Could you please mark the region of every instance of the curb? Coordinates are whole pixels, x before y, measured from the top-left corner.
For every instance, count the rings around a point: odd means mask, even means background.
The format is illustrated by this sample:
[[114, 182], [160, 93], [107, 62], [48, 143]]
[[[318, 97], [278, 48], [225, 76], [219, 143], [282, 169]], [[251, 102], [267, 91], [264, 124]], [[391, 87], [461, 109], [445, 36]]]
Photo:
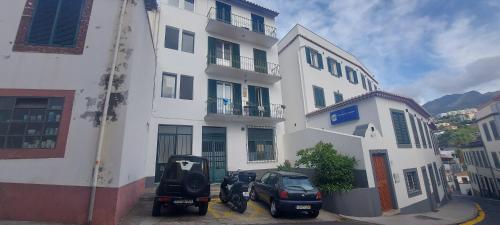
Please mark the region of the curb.
[[485, 213], [482, 209], [478, 203], [475, 203], [476, 211], [476, 215], [473, 217], [459, 224], [460, 225], [471, 225], [476, 224], [484, 220], [485, 218]]

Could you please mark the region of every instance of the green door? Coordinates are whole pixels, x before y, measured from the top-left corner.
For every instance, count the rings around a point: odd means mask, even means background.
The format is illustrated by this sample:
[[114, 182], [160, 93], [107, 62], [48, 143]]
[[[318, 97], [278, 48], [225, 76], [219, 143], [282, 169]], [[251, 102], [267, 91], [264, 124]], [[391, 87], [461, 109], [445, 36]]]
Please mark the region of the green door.
[[222, 127], [202, 127], [202, 156], [208, 159], [209, 163], [210, 183], [216, 183], [221, 182], [227, 171], [226, 167], [226, 128]]

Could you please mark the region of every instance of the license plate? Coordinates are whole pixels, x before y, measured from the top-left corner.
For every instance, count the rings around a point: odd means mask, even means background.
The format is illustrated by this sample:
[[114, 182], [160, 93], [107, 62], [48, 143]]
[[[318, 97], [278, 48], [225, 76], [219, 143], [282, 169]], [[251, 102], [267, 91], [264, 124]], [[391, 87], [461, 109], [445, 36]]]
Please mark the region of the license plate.
[[301, 210], [307, 209], [311, 209], [311, 205], [298, 205], [297, 204], [296, 209], [303, 209]]
[[193, 200], [174, 200], [173, 203], [176, 204], [193, 204]]
[[245, 197], [249, 197], [249, 192], [243, 192], [243, 196]]

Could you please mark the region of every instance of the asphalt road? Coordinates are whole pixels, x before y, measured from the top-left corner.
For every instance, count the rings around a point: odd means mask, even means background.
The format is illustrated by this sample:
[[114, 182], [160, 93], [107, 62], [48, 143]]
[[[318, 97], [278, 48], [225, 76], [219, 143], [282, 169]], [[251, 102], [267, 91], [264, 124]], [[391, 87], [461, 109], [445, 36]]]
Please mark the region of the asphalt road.
[[453, 196], [456, 198], [460, 198], [467, 199], [474, 202], [479, 204], [482, 209], [485, 213], [485, 219], [476, 225], [496, 225], [500, 224], [500, 200], [495, 200], [482, 198], [478, 197], [464, 196], [465, 197]]
[[[374, 224], [370, 224], [361, 222], [341, 221], [337, 221], [333, 222], [311, 222], [297, 223], [293, 223], [293, 225], [372, 225]], [[271, 224], [274, 225], [291, 225], [288, 223], [279, 223], [277, 224]]]

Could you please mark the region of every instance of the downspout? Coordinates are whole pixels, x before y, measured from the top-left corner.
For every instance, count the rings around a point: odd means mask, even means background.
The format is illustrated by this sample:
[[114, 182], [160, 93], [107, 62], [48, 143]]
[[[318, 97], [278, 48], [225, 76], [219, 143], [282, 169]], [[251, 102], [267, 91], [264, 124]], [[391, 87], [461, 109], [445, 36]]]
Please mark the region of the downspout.
[[128, 0], [122, 0], [123, 2], [121, 8], [117, 33], [114, 45], [114, 49], [113, 58], [112, 62], [110, 75], [108, 79], [107, 87], [101, 122], [100, 130], [97, 149], [95, 163], [93, 169], [92, 182], [90, 200], [88, 212], [88, 225], [92, 224], [93, 215], [94, 211], [95, 199], [97, 183], [99, 168], [101, 164], [101, 155], [103, 146], [104, 136], [106, 130], [107, 120], [108, 111], [112, 85], [116, 71], [116, 67], [121, 36], [122, 30], [123, 21], [125, 13]]
[[[298, 61], [300, 72], [299, 70], [299, 75], [301, 80], [302, 96], [304, 100], [303, 103], [304, 111], [307, 115], [307, 100], [305, 92], [304, 76], [303, 72], [304, 73], [302, 62], [302, 57], [301, 50], [307, 46], [303, 45], [301, 47], [300, 45], [298, 52], [297, 51], [298, 57]], [[304, 123], [305, 121], [305, 128], [308, 128], [308, 123], [307, 118], [306, 116]]]

